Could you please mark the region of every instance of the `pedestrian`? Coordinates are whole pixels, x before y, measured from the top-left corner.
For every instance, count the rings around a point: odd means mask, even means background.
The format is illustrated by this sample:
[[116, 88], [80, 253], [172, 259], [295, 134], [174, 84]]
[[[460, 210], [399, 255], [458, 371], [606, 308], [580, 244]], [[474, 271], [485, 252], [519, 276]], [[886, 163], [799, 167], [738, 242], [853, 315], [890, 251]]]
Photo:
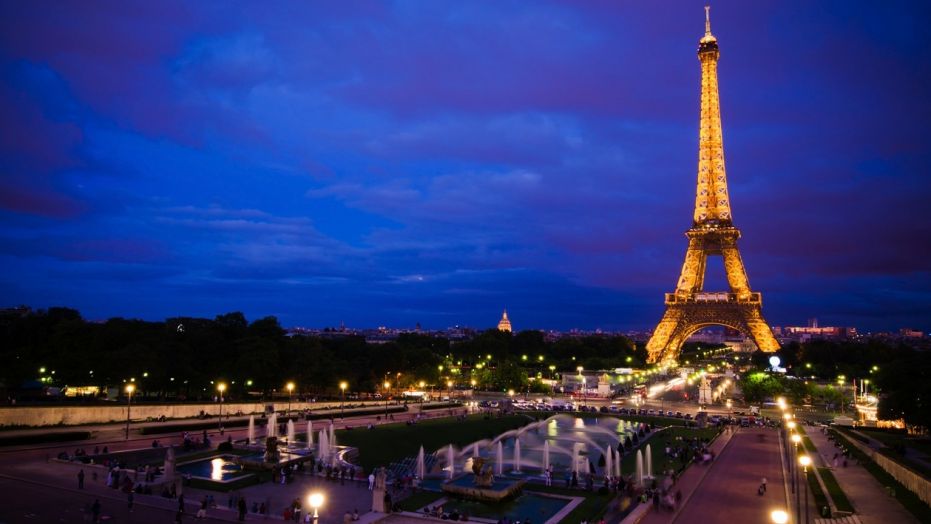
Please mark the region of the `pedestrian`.
[[762, 477], [762, 489], [764, 493], [766, 492], [767, 488], [767, 481], [766, 477]]
[[375, 478], [374, 472], [372, 472], [368, 477], [368, 484], [369, 482], [368, 488], [371, 492], [374, 488]]
[[83, 469], [82, 469], [78, 472], [77, 476], [78, 480], [78, 489], [84, 489], [84, 484], [85, 474]]
[[238, 503], [238, 521], [244, 521], [245, 519], [247, 508], [247, 504], [244, 498], [240, 497]]
[[134, 497], [134, 493], [131, 489], [128, 493], [127, 498], [128, 508], [129, 512], [133, 512]]
[[95, 499], [95, 500], [91, 508], [92, 514], [92, 522], [97, 523], [100, 521], [101, 505], [99, 499]]

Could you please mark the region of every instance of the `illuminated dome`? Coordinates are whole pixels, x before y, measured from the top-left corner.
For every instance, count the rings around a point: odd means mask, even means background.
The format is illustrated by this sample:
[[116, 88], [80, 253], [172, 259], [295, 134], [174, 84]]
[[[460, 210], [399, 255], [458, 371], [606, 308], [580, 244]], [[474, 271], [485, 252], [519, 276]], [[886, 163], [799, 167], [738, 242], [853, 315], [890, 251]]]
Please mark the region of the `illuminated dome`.
[[506, 308], [503, 312], [502, 317], [498, 324], [497, 328], [501, 331], [512, 332], [512, 327], [510, 322], [508, 318]]

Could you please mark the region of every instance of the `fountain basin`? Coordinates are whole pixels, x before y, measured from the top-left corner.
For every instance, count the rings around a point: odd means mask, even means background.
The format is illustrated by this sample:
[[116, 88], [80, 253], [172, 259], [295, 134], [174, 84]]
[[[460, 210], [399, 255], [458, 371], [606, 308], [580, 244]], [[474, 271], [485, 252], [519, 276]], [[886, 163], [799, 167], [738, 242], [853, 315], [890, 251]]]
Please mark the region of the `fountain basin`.
[[442, 491], [470, 500], [490, 502], [500, 502], [513, 497], [520, 493], [527, 479], [496, 478], [491, 485], [482, 487], [475, 485], [473, 475], [463, 475], [441, 485]]

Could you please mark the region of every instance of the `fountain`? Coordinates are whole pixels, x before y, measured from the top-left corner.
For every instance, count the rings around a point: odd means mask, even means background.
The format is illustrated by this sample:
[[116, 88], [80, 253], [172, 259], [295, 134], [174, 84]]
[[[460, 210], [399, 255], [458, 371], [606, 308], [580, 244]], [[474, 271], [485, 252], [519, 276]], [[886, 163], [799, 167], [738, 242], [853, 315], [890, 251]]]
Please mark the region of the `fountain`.
[[454, 461], [455, 455], [455, 449], [451, 443], [447, 448], [447, 454], [446, 467], [448, 470], [448, 479], [452, 479], [455, 473], [455, 465]]
[[614, 461], [615, 472], [614, 476], [617, 478], [621, 478], [621, 453], [615, 449], [615, 463]]
[[325, 460], [329, 454], [330, 450], [329, 449], [328, 437], [325, 430], [320, 430], [319, 434], [318, 443], [318, 455], [320, 459]]
[[513, 472], [517, 473], [521, 473], [521, 454], [520, 443], [519, 439], [515, 439], [514, 448], [514, 455]]
[[269, 416], [266, 428], [266, 437], [277, 437], [277, 416], [274, 412]]
[[328, 434], [329, 439], [328, 442], [330, 447], [334, 447], [337, 445], [336, 442], [335, 428], [333, 423], [329, 423], [329, 436]]
[[545, 440], [543, 448], [543, 470], [549, 470], [550, 466], [550, 457], [549, 440]]
[[605, 457], [605, 461], [604, 476], [608, 477], [613, 475], [613, 450], [610, 445], [606, 448]]
[[418, 479], [423, 480], [425, 477], [426, 472], [425, 469], [425, 463], [424, 450], [423, 446], [421, 446], [418, 454], [416, 466], [416, 474]]
[[644, 484], [643, 457], [641, 450], [638, 450], [636, 456], [636, 473], [634, 479], [638, 487], [643, 487]]
[[[441, 485], [442, 490], [447, 493], [451, 493], [464, 498], [481, 501], [498, 502], [513, 497], [521, 491], [526, 479], [515, 480], [504, 478], [496, 479], [485, 459], [479, 456], [472, 460], [472, 479], [465, 475], [453, 480], [454, 470], [454, 449], [451, 443], [447, 449], [447, 459], [449, 480]], [[500, 439], [497, 444], [498, 461], [495, 468], [500, 472], [503, 464], [503, 447]], [[515, 442], [516, 447], [515, 462], [516, 467], [520, 467], [519, 442]]]
[[306, 446], [308, 450], [313, 450], [313, 437], [312, 422], [308, 420], [307, 424], [306, 439]]
[[252, 445], [255, 441], [255, 426], [254, 415], [250, 415], [248, 424], [247, 439], [247, 444]]
[[646, 478], [653, 479], [652, 462], [652, 457], [651, 448], [650, 444], [646, 444]]
[[287, 447], [290, 448], [294, 446], [295, 438], [295, 428], [293, 420], [289, 419], [287, 422]]
[[503, 475], [503, 461], [504, 463], [503, 454], [503, 446], [500, 440], [497, 442], [496, 457], [496, 473], [499, 477]]
[[579, 443], [574, 443], [572, 450], [572, 465], [573, 471], [577, 476], [579, 472], [579, 468], [578, 466], [580, 457], [579, 454]]
[[473, 450], [472, 457], [475, 458], [479, 457], [479, 446], [478, 442], [477, 442], [473, 444]]

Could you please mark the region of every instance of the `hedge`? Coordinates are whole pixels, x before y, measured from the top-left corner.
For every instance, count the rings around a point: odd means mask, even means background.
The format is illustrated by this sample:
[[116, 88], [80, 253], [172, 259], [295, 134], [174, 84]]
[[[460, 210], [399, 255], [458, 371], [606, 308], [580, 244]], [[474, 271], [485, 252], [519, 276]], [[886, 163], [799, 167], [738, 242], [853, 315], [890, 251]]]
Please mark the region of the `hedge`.
[[91, 437], [91, 432], [87, 431], [67, 431], [65, 432], [52, 432], [24, 435], [0, 436], [0, 446], [14, 446], [32, 444], [54, 443], [63, 442], [86, 440]]

